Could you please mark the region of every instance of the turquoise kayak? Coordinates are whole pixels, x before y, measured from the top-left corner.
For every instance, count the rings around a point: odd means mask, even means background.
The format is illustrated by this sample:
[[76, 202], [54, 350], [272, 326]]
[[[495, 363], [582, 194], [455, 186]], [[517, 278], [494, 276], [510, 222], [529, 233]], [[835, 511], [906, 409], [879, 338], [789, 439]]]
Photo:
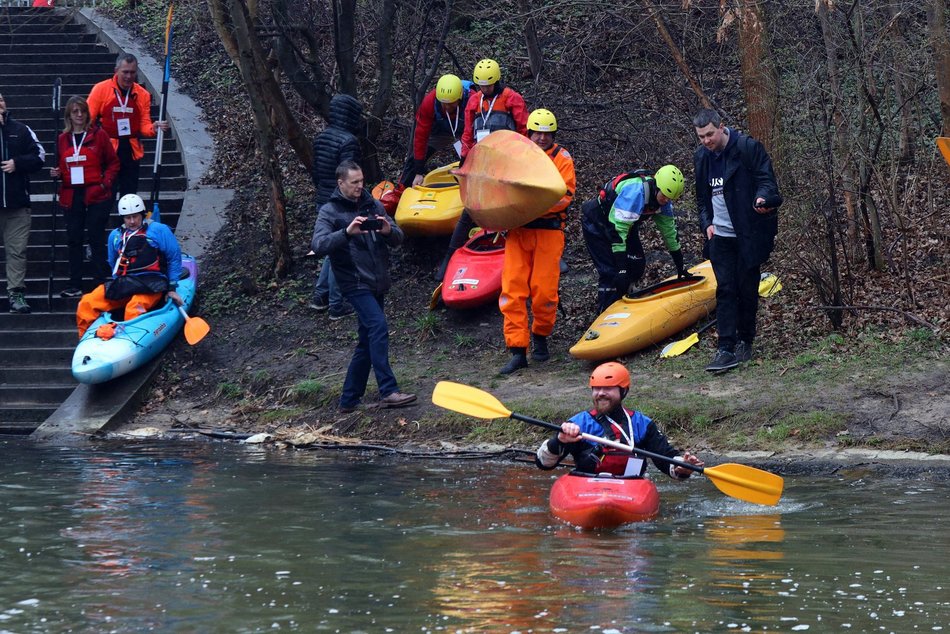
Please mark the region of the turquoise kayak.
[[[115, 321], [110, 312], [105, 312], [92, 324], [78, 343], [72, 359], [72, 373], [78, 382], [89, 384], [102, 383], [135, 370], [153, 359], [173, 341], [184, 326], [185, 319], [172, 300], [167, 299], [162, 306], [129, 321]], [[197, 279], [197, 264], [192, 256], [182, 255], [182, 272], [188, 274], [178, 282], [177, 292], [183, 298], [185, 311], [190, 309], [195, 300]]]

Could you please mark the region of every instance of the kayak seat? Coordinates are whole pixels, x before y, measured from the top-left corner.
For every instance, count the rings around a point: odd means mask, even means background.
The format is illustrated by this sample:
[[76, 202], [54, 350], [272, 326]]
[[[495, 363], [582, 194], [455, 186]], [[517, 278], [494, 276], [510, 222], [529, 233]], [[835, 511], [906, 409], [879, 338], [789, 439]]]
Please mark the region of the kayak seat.
[[438, 189], [454, 187], [459, 187], [458, 183], [452, 182], [451, 183], [447, 182], [440, 182], [436, 183], [432, 183], [427, 185], [422, 186], [432, 189]]

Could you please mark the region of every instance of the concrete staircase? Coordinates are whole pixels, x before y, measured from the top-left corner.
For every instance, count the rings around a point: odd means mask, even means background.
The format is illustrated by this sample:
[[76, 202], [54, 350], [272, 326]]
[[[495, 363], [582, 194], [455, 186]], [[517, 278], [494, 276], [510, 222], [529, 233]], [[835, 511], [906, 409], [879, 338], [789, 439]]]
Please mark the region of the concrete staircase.
[[[9, 314], [4, 266], [0, 265], [0, 433], [29, 434], [56, 410], [77, 385], [71, 375], [70, 362], [77, 339], [74, 314], [78, 299], [61, 298], [59, 294], [68, 281], [65, 227], [61, 210], [56, 209], [54, 228], [53, 184], [48, 173], [53, 161], [49, 155], [43, 171], [32, 176], [32, 226], [28, 251], [27, 300], [33, 311], [28, 315]], [[55, 138], [62, 128], [62, 113], [52, 120], [52, 86], [56, 77], [62, 78], [62, 106], [72, 94], [87, 96], [93, 84], [112, 75], [116, 56], [66, 10], [8, 8], [0, 8], [0, 88], [11, 116], [32, 128], [50, 156]], [[178, 145], [173, 134], [165, 136], [162, 155], [161, 220], [173, 228], [178, 224], [186, 178]], [[141, 163], [140, 195], [149, 203], [155, 145], [153, 139], [144, 140], [145, 157]], [[87, 270], [83, 290], [91, 290], [97, 283]], [[158, 99], [152, 86], [154, 120], [158, 115]], [[118, 215], [113, 214], [108, 229], [118, 225]], [[0, 243], [0, 264], [5, 261], [5, 253]]]

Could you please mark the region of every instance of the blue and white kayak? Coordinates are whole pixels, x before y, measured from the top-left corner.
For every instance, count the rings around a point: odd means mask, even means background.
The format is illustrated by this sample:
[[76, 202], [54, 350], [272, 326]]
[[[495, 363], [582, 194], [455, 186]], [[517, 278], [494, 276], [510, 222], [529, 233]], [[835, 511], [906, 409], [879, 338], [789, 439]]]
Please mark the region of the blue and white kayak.
[[[72, 359], [72, 374], [79, 382], [89, 384], [101, 383], [128, 373], [152, 360], [175, 339], [185, 323], [185, 319], [171, 299], [166, 299], [164, 305], [131, 320], [115, 322], [110, 312], [105, 312], [92, 324], [78, 343]], [[189, 310], [195, 300], [197, 279], [197, 264], [192, 256], [182, 255], [182, 269], [188, 275], [179, 281], [177, 291], [183, 300], [185, 311]], [[114, 329], [109, 325], [115, 323]]]

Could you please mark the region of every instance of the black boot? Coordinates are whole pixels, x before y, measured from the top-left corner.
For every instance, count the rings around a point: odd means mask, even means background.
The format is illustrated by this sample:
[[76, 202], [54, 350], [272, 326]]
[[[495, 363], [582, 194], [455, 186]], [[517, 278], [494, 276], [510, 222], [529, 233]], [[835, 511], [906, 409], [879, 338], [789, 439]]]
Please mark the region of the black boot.
[[616, 301], [616, 291], [612, 289], [598, 289], [598, 315], [606, 311], [613, 302]]
[[531, 333], [532, 348], [531, 357], [533, 361], [544, 362], [550, 360], [550, 355], [546, 341], [547, 337], [545, 336]]
[[512, 356], [508, 363], [498, 371], [499, 373], [505, 375], [511, 374], [520, 369], [528, 367], [528, 364], [526, 356], [526, 348], [521, 347], [519, 348], [514, 347], [509, 350], [511, 350]]

